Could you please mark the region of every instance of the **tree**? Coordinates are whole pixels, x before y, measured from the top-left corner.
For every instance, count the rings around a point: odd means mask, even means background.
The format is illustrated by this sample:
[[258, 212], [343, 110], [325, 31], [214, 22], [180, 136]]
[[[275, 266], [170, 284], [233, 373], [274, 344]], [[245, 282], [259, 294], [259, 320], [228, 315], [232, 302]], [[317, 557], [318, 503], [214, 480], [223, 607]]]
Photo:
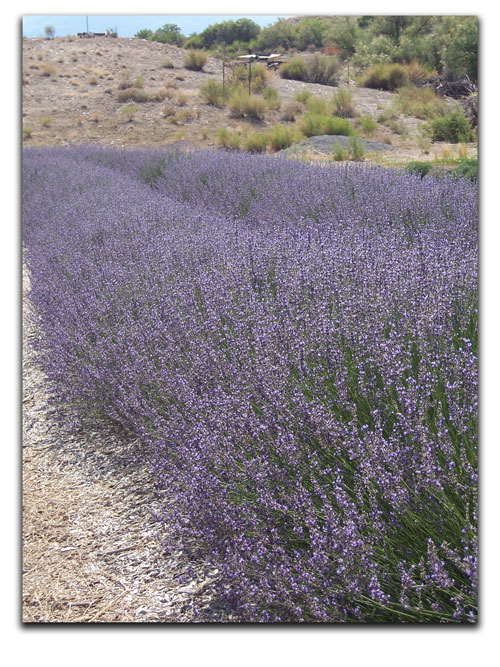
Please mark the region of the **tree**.
[[458, 78], [467, 75], [475, 82], [477, 82], [478, 76], [478, 18], [473, 16], [463, 17], [445, 17], [442, 27], [442, 57], [443, 65], [449, 69], [454, 77]]
[[151, 39], [153, 35], [153, 31], [148, 29], [141, 29], [135, 34], [135, 38], [142, 39]]
[[156, 30], [150, 38], [153, 41], [157, 41], [161, 43], [165, 43], [172, 44], [178, 46], [182, 46], [185, 40], [184, 36], [181, 34], [179, 26], [175, 24], [165, 24], [162, 28]]
[[314, 18], [306, 17], [295, 27], [295, 35], [294, 46], [300, 50], [304, 50], [312, 45], [317, 48], [322, 47], [324, 42], [324, 34], [328, 26], [325, 20], [320, 18]]
[[45, 27], [45, 34], [47, 39], [53, 39], [55, 35], [55, 28], [52, 26], [49, 25]]
[[369, 27], [373, 34], [384, 35], [388, 36], [395, 44], [398, 44], [401, 35], [404, 29], [410, 25], [412, 21], [412, 16], [378, 16], [371, 22]]
[[295, 43], [295, 33], [293, 25], [285, 19], [280, 18], [276, 23], [271, 25], [266, 28], [262, 29], [257, 39], [257, 43], [258, 49], [266, 50], [282, 48], [284, 49], [288, 49], [293, 47]]
[[356, 46], [359, 39], [360, 28], [352, 17], [345, 17], [333, 25], [326, 33], [324, 39], [325, 43], [333, 43], [340, 51], [340, 56], [342, 60], [347, 60], [353, 57], [357, 50]]
[[201, 39], [204, 48], [210, 48], [215, 44], [222, 44], [231, 45], [235, 42], [248, 42], [256, 38], [260, 31], [260, 27], [250, 19], [242, 18], [235, 21], [231, 20], [211, 25], [198, 35]]

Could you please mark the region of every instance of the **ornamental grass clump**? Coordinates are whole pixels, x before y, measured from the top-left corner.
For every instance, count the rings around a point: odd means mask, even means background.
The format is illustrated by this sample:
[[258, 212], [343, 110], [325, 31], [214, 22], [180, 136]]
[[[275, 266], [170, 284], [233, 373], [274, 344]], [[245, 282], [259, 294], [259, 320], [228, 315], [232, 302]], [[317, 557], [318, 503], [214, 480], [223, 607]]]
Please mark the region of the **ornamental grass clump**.
[[280, 157], [223, 151], [133, 150], [86, 147], [24, 149], [22, 203], [24, 256], [30, 275], [32, 309], [41, 335], [36, 346], [54, 398], [84, 426], [113, 422], [141, 444], [142, 459], [162, 500], [158, 510], [166, 551], [181, 549], [216, 566], [221, 576], [220, 596], [237, 620], [250, 622], [465, 623], [477, 620], [478, 187], [468, 179], [425, 177], [368, 166], [313, 165]]
[[281, 101], [280, 100], [278, 91], [274, 88], [270, 87], [266, 87], [262, 93], [262, 97], [266, 100], [269, 110], [279, 110], [281, 105]]

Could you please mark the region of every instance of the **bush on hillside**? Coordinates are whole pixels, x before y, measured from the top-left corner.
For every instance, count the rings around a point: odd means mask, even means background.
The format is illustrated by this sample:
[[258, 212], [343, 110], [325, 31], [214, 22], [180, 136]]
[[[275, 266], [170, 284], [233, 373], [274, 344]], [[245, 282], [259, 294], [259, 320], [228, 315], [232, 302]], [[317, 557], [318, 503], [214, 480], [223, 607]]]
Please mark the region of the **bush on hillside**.
[[294, 57], [288, 62], [281, 65], [279, 69], [280, 78], [303, 81], [308, 81], [307, 74], [307, 66], [304, 59], [300, 57]]
[[269, 74], [266, 67], [262, 64], [255, 64], [251, 65], [251, 74], [250, 71], [249, 66], [239, 63], [234, 69], [229, 83], [234, 86], [242, 85], [242, 87], [246, 86], [248, 91], [248, 83], [250, 77], [250, 89], [252, 93], [261, 93], [266, 88], [269, 77]]
[[213, 79], [211, 79], [200, 87], [200, 93], [206, 103], [221, 108], [224, 106], [227, 93], [221, 84]]
[[371, 68], [363, 75], [358, 80], [358, 84], [364, 87], [393, 91], [404, 86], [409, 84], [409, 76], [404, 66], [399, 64], [377, 64]]
[[191, 48], [184, 60], [184, 68], [194, 71], [201, 71], [206, 63], [208, 58], [207, 54], [203, 51], [196, 50]]
[[444, 98], [436, 93], [431, 87], [417, 87], [413, 85], [409, 85], [403, 87], [398, 90], [393, 103], [395, 109], [400, 112], [408, 116], [414, 116], [421, 119], [430, 120], [440, 117], [446, 114], [448, 106]]
[[348, 120], [321, 114], [307, 113], [299, 120], [299, 130], [307, 137], [321, 135], [334, 135], [351, 136], [355, 133], [352, 125]]
[[270, 110], [279, 110], [281, 104], [278, 92], [275, 88], [270, 87], [263, 89], [262, 96], [266, 101]]
[[248, 95], [248, 92], [242, 88], [234, 89], [229, 98], [228, 105], [233, 116], [238, 117], [244, 117], [256, 120], [263, 120], [267, 107], [266, 101], [261, 97], [254, 95]]
[[333, 97], [334, 114], [342, 118], [351, 118], [355, 116], [355, 111], [352, 100], [353, 96], [353, 92], [347, 88], [343, 87], [339, 87]]
[[432, 141], [444, 141], [452, 143], [466, 143], [470, 141], [472, 136], [472, 130], [470, 122], [460, 106], [456, 110], [442, 117], [436, 119], [431, 123]]
[[340, 67], [340, 63], [338, 59], [334, 57], [315, 54], [307, 66], [307, 82], [316, 83], [326, 85], [335, 85], [336, 81], [336, 76]]

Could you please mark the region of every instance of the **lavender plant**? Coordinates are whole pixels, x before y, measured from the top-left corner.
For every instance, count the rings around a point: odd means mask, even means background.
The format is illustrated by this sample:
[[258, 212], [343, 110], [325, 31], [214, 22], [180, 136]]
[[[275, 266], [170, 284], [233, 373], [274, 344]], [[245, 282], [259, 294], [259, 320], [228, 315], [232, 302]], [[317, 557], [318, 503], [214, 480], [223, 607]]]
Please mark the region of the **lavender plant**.
[[23, 241], [32, 283], [32, 305], [42, 327], [41, 357], [56, 399], [70, 405], [79, 419], [111, 420], [139, 437], [157, 484], [170, 495], [161, 518], [169, 525], [165, 549], [183, 539], [187, 548], [212, 560], [223, 574], [223, 595], [243, 622], [475, 622], [477, 611], [477, 187], [467, 179], [434, 178], [357, 165], [324, 167], [278, 158], [219, 151], [184, 153], [161, 150], [116, 150], [94, 147], [25, 150], [23, 158]]

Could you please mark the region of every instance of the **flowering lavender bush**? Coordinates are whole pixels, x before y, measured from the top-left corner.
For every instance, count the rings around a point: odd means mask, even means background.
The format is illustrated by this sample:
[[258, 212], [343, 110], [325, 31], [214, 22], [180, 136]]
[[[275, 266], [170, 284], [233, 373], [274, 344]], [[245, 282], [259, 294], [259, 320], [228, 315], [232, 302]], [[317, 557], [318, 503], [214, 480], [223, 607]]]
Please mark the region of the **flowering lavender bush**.
[[417, 176], [378, 168], [313, 166], [286, 159], [218, 152], [181, 153], [84, 147], [67, 149], [28, 149], [23, 158], [23, 235], [32, 283], [32, 302], [43, 328], [43, 362], [57, 399], [71, 405], [79, 416], [110, 419], [140, 436], [158, 483], [170, 493], [163, 514], [173, 543], [180, 538], [217, 564], [223, 574], [224, 594], [242, 621], [387, 622], [459, 622], [476, 620], [477, 566], [477, 189], [471, 181]]

